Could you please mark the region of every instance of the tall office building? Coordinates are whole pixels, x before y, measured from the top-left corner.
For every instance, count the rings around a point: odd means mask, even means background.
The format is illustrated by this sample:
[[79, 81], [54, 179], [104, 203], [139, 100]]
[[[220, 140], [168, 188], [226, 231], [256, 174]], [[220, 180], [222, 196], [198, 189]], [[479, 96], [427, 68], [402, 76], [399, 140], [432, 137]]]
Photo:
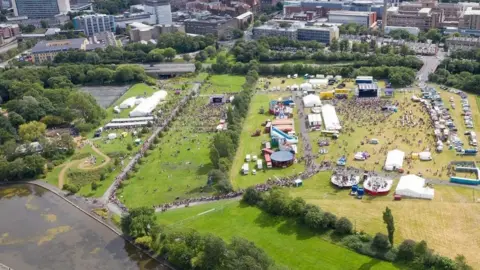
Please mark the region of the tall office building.
[[78, 16], [73, 19], [73, 23], [75, 30], [83, 30], [87, 36], [91, 36], [97, 33], [106, 32], [115, 32], [115, 18], [113, 15], [99, 14], [92, 14], [90, 15], [86, 15]]
[[172, 24], [172, 17], [170, 1], [168, 0], [145, 0], [145, 4], [144, 11], [151, 14], [155, 15], [156, 19], [156, 24]]
[[69, 0], [12, 0], [12, 6], [14, 10], [14, 16], [26, 16], [30, 19], [34, 19], [51, 18], [61, 13], [66, 14], [70, 9], [70, 4]]

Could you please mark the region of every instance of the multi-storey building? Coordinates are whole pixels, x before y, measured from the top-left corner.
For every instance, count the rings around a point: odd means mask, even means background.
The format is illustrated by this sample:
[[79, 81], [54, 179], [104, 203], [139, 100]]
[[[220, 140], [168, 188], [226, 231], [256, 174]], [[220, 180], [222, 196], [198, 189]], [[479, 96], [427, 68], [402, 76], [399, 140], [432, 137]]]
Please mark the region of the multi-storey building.
[[334, 11], [338, 10], [351, 11], [376, 12], [376, 18], [382, 18], [383, 10], [383, 1], [379, 0], [368, 1], [348, 0], [341, 1], [337, 0], [317, 0], [319, 1], [311, 0], [300, 1], [296, 0], [285, 0], [284, 3], [283, 15], [287, 16], [293, 13], [312, 11], [312, 12], [316, 12], [318, 16], [326, 17], [329, 11]]
[[334, 26], [319, 26], [312, 23], [308, 23], [298, 21], [286, 27], [280, 27], [279, 23], [268, 24], [253, 28], [253, 39], [259, 39], [263, 37], [284, 37], [290, 40], [299, 40], [306, 41], [313, 40], [317, 41], [321, 43], [328, 44], [334, 39], [339, 39], [339, 31], [338, 27]]
[[186, 33], [204, 35], [211, 34], [216, 36], [220, 38], [227, 38], [231, 37], [233, 29], [238, 29], [238, 24], [236, 19], [228, 16], [210, 16], [210, 17], [198, 19], [188, 19], [184, 21]]
[[115, 32], [115, 18], [113, 15], [99, 14], [92, 14], [90, 15], [86, 15], [78, 16], [73, 19], [73, 23], [75, 30], [83, 30], [87, 36], [91, 36], [97, 33], [106, 32]]
[[473, 9], [472, 7], [468, 7], [465, 11], [462, 18], [460, 18], [459, 24], [459, 28], [464, 29], [469, 29], [480, 30], [480, 10], [478, 9]]
[[359, 11], [332, 10], [328, 12], [328, 21], [334, 23], [343, 23], [341, 24], [353, 23], [365, 26], [370, 28], [375, 25], [377, 20], [375, 12]]
[[430, 0], [427, 0], [420, 3], [402, 3], [400, 6], [388, 8], [387, 12], [387, 16], [386, 25], [391, 26], [396, 26], [417, 27], [422, 30], [427, 30], [433, 28], [440, 28], [444, 19], [444, 11], [438, 7], [438, 2]]
[[155, 24], [172, 24], [172, 16], [170, 2], [169, 0], [145, 0], [144, 11], [148, 13], [153, 14], [155, 18]]
[[67, 14], [70, 10], [70, 4], [69, 0], [12, 0], [12, 5], [14, 12], [14, 16], [25, 16], [30, 19], [34, 19], [51, 18], [59, 14]]
[[480, 38], [466, 37], [451, 37], [446, 39], [445, 43], [448, 48], [448, 50], [468, 50], [478, 48], [480, 48]]

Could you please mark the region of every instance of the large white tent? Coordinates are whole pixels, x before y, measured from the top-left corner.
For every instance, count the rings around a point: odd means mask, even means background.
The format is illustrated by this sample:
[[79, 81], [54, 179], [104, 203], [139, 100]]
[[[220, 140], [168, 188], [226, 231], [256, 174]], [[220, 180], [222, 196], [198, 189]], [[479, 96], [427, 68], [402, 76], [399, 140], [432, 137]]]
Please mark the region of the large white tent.
[[411, 174], [401, 177], [396, 189], [395, 194], [408, 197], [427, 199], [433, 199], [434, 195], [434, 189], [427, 187], [425, 183], [425, 179], [416, 175]]
[[160, 102], [166, 98], [167, 94], [167, 92], [163, 90], [161, 90], [156, 92], [151, 96], [147, 98], [138, 105], [135, 109], [130, 112], [130, 117], [141, 117], [151, 115], [152, 112]]
[[135, 97], [131, 97], [126, 99], [119, 105], [120, 109], [126, 109], [134, 107], [135, 105], [136, 98]]
[[328, 85], [328, 79], [310, 79], [309, 82], [313, 87], [324, 86]]
[[388, 171], [397, 170], [402, 168], [405, 155], [403, 151], [396, 149], [388, 152], [385, 164], [384, 169]]
[[340, 130], [341, 128], [340, 122], [338, 117], [334, 106], [329, 104], [326, 104], [322, 106], [322, 113], [324, 125], [326, 130]]
[[304, 97], [303, 98], [304, 107], [308, 108], [321, 106], [321, 101], [319, 96], [312, 94], [311, 94]]
[[311, 91], [313, 88], [312, 84], [308, 83], [304, 83], [300, 85], [300, 90], [305, 91]]

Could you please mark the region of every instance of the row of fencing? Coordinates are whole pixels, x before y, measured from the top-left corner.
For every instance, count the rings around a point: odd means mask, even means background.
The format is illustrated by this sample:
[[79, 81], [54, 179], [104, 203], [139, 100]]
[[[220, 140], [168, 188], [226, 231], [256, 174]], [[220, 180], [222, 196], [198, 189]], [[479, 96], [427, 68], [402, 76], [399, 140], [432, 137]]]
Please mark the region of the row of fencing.
[[[169, 125], [171, 121], [173, 121], [180, 111], [188, 102], [193, 96], [191, 93], [185, 96], [171, 112], [168, 118], [163, 121], [153, 132], [151, 136], [146, 140], [142, 147], [139, 151], [131, 160], [118, 176], [115, 179], [113, 183], [106, 192], [102, 198], [103, 203], [107, 204], [109, 202], [116, 204], [123, 212], [127, 212], [128, 210], [116, 197], [116, 191], [121, 183], [126, 177], [129, 172], [133, 170], [134, 167], [143, 156], [153, 142], [156, 137]], [[192, 93], [197, 95], [201, 85], [201, 83], [194, 83], [192, 89]]]

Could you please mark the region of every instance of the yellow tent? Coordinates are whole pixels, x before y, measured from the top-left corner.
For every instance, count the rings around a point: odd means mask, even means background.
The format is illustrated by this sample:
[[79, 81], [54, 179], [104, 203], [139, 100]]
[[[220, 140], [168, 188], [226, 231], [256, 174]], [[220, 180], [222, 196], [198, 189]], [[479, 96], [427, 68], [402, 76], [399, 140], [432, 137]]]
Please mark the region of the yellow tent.
[[121, 133], [122, 137], [125, 137], [123, 138], [127, 137], [128, 133], [127, 132], [123, 132]]
[[417, 153], [412, 153], [412, 157], [411, 155], [412, 159], [417, 160], [419, 158], [419, 154]]
[[323, 99], [333, 99], [334, 97], [335, 91], [326, 91], [324, 92], [320, 92], [320, 98]]

